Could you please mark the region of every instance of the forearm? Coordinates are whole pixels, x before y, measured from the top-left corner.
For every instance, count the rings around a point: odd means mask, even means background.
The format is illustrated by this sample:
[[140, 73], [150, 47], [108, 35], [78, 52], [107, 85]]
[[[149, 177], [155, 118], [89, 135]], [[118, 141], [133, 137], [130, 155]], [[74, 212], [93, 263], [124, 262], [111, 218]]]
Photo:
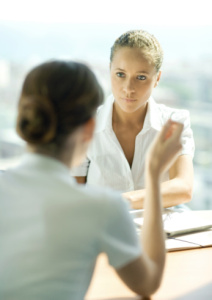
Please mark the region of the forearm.
[[147, 189], [146, 196], [144, 203], [144, 222], [142, 228], [141, 237], [141, 241], [143, 246], [143, 250], [144, 254], [149, 262], [151, 273], [152, 278], [160, 281], [160, 275], [163, 271], [165, 260], [165, 239], [163, 227], [161, 198], [159, 179], [147, 171], [146, 176], [146, 185]]
[[[191, 200], [192, 192], [192, 186], [183, 180], [179, 178], [175, 178], [168, 181], [161, 183], [161, 185], [162, 203], [163, 207], [169, 207], [177, 205], [188, 202]], [[123, 194], [123, 196], [129, 200], [131, 204], [131, 207], [135, 209], [143, 209], [144, 207], [144, 201], [146, 194], [146, 189], [141, 189], [143, 190], [139, 190], [128, 192]]]
[[[142, 246], [143, 249], [141, 257], [130, 264], [130, 268], [127, 266], [121, 270], [119, 274], [123, 279], [123, 273], [125, 276], [126, 281], [131, 283], [127, 286], [136, 287], [132, 289], [141, 295], [150, 295], [156, 291], [159, 286], [162, 276], [165, 260], [165, 239], [163, 227], [162, 212], [162, 198], [160, 190], [160, 178], [173, 164], [182, 147], [180, 141], [181, 133], [182, 135], [183, 125], [169, 120], [164, 126], [152, 144], [149, 150], [146, 158], [145, 179], [145, 184], [146, 188], [144, 198], [144, 221], [141, 234]], [[138, 278], [141, 278], [142, 284], [139, 282]], [[126, 275], [128, 268], [131, 271]]]

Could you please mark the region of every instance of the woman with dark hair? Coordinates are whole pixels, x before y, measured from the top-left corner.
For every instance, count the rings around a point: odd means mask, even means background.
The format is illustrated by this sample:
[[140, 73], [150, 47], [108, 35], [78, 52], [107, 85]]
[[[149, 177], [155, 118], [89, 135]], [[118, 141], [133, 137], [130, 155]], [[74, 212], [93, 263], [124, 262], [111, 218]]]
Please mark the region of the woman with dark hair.
[[80, 186], [70, 175], [70, 168], [79, 164], [84, 158], [94, 132], [96, 110], [103, 100], [102, 90], [90, 69], [82, 64], [73, 62], [53, 61], [38, 65], [26, 76], [18, 105], [17, 132], [27, 143], [27, 152], [23, 156], [18, 166], [10, 169], [0, 175], [0, 299], [9, 300], [52, 300], [83, 299], [91, 280], [97, 256], [102, 252], [106, 253], [111, 264], [128, 287], [140, 295], [150, 295], [157, 289], [160, 283], [164, 266], [165, 254], [164, 237], [161, 214], [162, 209], [161, 205], [159, 181], [162, 174], [176, 157], [181, 148], [180, 139], [183, 125], [169, 120], [151, 147], [146, 162], [146, 184], [147, 192], [145, 206], [144, 226], [140, 243], [137, 237], [133, 223], [128, 213], [128, 203], [117, 193], [109, 190]]

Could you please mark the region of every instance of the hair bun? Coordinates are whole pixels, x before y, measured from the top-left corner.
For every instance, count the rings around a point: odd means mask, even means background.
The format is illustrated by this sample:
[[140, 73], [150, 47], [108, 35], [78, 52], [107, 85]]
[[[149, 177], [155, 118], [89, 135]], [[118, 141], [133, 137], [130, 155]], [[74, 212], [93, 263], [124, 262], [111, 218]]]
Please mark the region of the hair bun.
[[19, 107], [17, 121], [17, 127], [16, 125], [17, 132], [25, 141], [34, 144], [44, 144], [49, 142], [55, 138], [57, 125], [56, 116], [54, 109], [51, 103], [47, 98], [40, 96], [29, 96], [27, 97], [23, 96], [19, 103]]

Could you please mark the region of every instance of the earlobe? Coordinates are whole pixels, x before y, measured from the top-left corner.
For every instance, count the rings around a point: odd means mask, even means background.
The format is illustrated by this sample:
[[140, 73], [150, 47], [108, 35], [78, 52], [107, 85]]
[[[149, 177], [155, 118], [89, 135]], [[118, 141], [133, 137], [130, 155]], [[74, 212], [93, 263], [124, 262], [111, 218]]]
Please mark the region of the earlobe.
[[157, 80], [155, 83], [154, 88], [158, 85], [159, 81]]

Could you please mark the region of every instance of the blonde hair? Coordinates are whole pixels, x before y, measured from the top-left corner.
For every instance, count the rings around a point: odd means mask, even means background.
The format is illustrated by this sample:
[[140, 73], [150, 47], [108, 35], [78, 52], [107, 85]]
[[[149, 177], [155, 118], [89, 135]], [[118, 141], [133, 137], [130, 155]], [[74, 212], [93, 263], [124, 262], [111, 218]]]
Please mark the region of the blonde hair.
[[134, 30], [132, 31], [128, 31], [120, 36], [120, 37], [116, 39], [112, 47], [111, 46], [110, 62], [112, 63], [115, 52], [119, 49], [123, 47], [137, 48], [141, 50], [144, 56], [153, 63], [158, 73], [159, 69], [160, 70], [163, 60], [163, 51], [157, 39], [152, 35], [146, 31], [142, 30]]

